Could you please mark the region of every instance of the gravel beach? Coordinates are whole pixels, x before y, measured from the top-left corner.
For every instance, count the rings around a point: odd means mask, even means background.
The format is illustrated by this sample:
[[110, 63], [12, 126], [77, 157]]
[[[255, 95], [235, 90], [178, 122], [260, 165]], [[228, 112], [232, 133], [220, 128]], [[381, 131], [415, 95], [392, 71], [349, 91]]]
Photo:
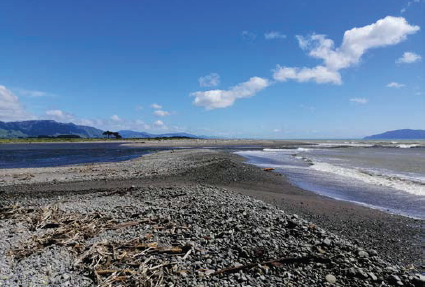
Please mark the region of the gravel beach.
[[422, 245], [423, 221], [390, 214], [317, 195], [291, 185], [281, 175], [246, 164], [241, 157], [224, 151], [208, 149], [182, 149], [162, 151], [124, 162], [47, 168], [13, 169], [0, 170], [0, 286], [259, 286], [424, 286]]

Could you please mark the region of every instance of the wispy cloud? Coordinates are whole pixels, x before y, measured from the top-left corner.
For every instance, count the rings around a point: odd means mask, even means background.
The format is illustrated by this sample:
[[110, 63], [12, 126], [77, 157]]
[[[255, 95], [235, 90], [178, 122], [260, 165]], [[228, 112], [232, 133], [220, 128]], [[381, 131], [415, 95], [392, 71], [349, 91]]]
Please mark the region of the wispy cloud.
[[158, 120], [154, 122], [154, 126], [158, 129], [167, 130], [168, 128], [163, 121], [159, 120]]
[[311, 112], [316, 110], [316, 107], [310, 106], [308, 106], [301, 104], [300, 107], [305, 110], [311, 111]]
[[307, 82], [313, 80], [320, 84], [327, 83], [331, 83], [339, 85], [342, 84], [341, 75], [337, 71], [331, 70], [326, 67], [322, 66], [318, 66], [314, 68], [283, 67], [278, 65], [274, 72], [273, 78], [277, 81], [284, 82], [288, 80], [295, 80], [299, 82]]
[[335, 49], [333, 40], [327, 38], [326, 35], [314, 34], [308, 37], [296, 36], [300, 46], [303, 50], [307, 51], [309, 56], [323, 60], [323, 64], [317, 66], [313, 68], [303, 67], [284, 67], [278, 66], [274, 72], [274, 79], [278, 81], [296, 80], [300, 82], [315, 81], [318, 83], [325, 83], [342, 84], [341, 76], [339, 72], [342, 69], [348, 68], [359, 63], [362, 55], [370, 49], [398, 44], [406, 39], [408, 35], [413, 34], [420, 30], [420, 26], [415, 26], [409, 25], [405, 19], [401, 17], [396, 17], [388, 16], [379, 20], [375, 23], [359, 28], [354, 28], [345, 32], [343, 38], [341, 46]]
[[162, 117], [169, 116], [171, 113], [167, 111], [160, 110], [156, 110], [152, 113], [156, 116]]
[[162, 109], [162, 106], [155, 103], [150, 106], [154, 109]]
[[17, 96], [16, 96], [9, 90], [4, 86], [0, 86], [0, 121], [9, 121], [26, 120], [35, 118], [31, 113], [27, 111]]
[[145, 131], [147, 130], [155, 132], [156, 131], [181, 131], [184, 129], [182, 127], [174, 126], [168, 126], [160, 120], [155, 121], [151, 123], [147, 123], [140, 119], [130, 120], [122, 118], [117, 115], [113, 115], [109, 118], [105, 119], [93, 119], [79, 118], [71, 113], [66, 112], [62, 110], [56, 109], [58, 110], [50, 110], [46, 111], [44, 116], [38, 119], [51, 119], [60, 122], [71, 122], [75, 124], [80, 125], [90, 126], [98, 128], [105, 130], [110, 130], [114, 131], [125, 130]]
[[61, 110], [55, 109], [57, 110], [47, 110], [45, 113], [46, 116], [50, 119], [52, 119], [61, 122], [70, 122], [74, 120], [76, 118], [70, 113], [68, 113]]
[[120, 122], [123, 120], [117, 115], [112, 115], [110, 118], [111, 120], [116, 122]]
[[368, 99], [364, 98], [351, 98], [350, 101], [351, 102], [358, 104], [366, 104], [368, 103]]
[[249, 81], [241, 83], [227, 90], [212, 90], [203, 92], [201, 91], [192, 93], [191, 96], [195, 97], [195, 100], [193, 101], [193, 105], [203, 107], [208, 110], [220, 108], [225, 108], [233, 105], [236, 99], [244, 98], [248, 98], [254, 96], [258, 92], [270, 85], [269, 80], [263, 78], [257, 77], [252, 77]]
[[406, 5], [406, 6], [401, 9], [400, 12], [401, 14], [405, 13], [410, 6], [414, 3], [418, 3], [421, 1], [419, 0], [412, 0], [414, 1], [409, 1]]
[[20, 88], [17, 88], [13, 89], [15, 92], [22, 96], [33, 97], [40, 97], [53, 96], [53, 95], [46, 92], [34, 90], [29, 90]]
[[274, 31], [270, 31], [272, 32], [265, 33], [264, 36], [266, 40], [281, 39], [286, 39], [287, 37], [286, 35], [281, 33], [282, 32]]
[[393, 88], [398, 88], [396, 89], [400, 88], [405, 87], [405, 85], [397, 82], [392, 82], [388, 84], [387, 83], [386, 87]]
[[405, 52], [400, 58], [396, 60], [396, 63], [405, 64], [413, 63], [421, 61], [421, 56], [415, 53], [411, 52]]
[[243, 31], [241, 34], [243, 39], [248, 41], [252, 41], [256, 39], [257, 35], [255, 33], [248, 31]]
[[220, 81], [220, 76], [216, 73], [210, 73], [210, 74], [199, 78], [198, 80], [201, 87], [214, 87], [219, 85]]

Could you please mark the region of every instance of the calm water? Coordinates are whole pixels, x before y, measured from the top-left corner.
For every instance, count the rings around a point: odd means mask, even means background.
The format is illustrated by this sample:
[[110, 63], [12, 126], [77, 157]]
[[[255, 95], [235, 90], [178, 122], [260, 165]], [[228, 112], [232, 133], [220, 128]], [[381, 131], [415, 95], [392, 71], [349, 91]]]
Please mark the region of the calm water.
[[265, 149], [258, 151], [242, 151], [237, 153], [248, 158], [250, 163], [264, 167], [274, 167], [278, 171], [286, 175], [291, 182], [305, 189], [337, 199], [350, 201], [391, 212], [410, 216], [425, 219], [425, 141], [411, 142], [340, 142], [336, 141], [330, 142], [321, 142], [315, 141], [306, 146], [293, 149], [282, 148], [278, 149]]
[[[146, 148], [124, 146], [117, 143], [44, 143], [32, 144], [24, 143], [22, 144], [0, 144], [0, 168], [16, 168], [61, 166], [65, 165], [102, 162], [114, 162], [123, 161], [138, 157], [151, 152], [172, 149], [167, 147], [155, 148], [144, 147]], [[214, 148], [233, 151], [234, 150], [254, 149], [259, 147], [254, 145], [248, 146], [224, 146], [217, 147], [203, 147], [206, 148]], [[193, 147], [175, 147], [175, 149], [186, 148], [190, 149]]]
[[113, 143], [77, 143], [63, 144], [4, 144], [0, 145], [0, 168], [15, 168], [38, 167], [60, 166], [64, 165], [88, 163], [103, 162], [114, 162], [132, 159], [148, 153], [155, 150], [148, 148], [138, 148], [124, 147], [119, 144]]

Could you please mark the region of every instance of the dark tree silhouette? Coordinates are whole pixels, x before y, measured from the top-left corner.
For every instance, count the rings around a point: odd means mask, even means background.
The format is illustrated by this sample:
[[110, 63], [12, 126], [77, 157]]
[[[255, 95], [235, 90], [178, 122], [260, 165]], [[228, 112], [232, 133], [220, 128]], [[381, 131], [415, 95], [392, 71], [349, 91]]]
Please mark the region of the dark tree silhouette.
[[116, 139], [121, 139], [122, 138], [121, 134], [120, 136], [118, 132], [113, 132], [112, 134], [114, 135]]
[[108, 130], [108, 131], [103, 132], [103, 135], [106, 135], [109, 140], [110, 136], [114, 133], [112, 132]]

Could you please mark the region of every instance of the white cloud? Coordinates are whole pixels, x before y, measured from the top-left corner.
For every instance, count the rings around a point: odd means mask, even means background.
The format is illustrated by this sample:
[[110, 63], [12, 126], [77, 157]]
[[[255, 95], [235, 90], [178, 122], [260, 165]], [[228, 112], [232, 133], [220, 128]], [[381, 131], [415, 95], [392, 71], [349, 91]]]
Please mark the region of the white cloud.
[[350, 102], [353, 102], [359, 104], [366, 104], [368, 103], [368, 99], [364, 98], [352, 98], [351, 97]]
[[65, 112], [61, 110], [47, 110], [45, 113], [48, 118], [51, 119], [61, 122], [70, 122], [76, 119], [74, 117], [72, 114]]
[[318, 84], [327, 83], [342, 84], [341, 76], [338, 72], [330, 70], [326, 67], [322, 66], [317, 66], [314, 68], [302, 68], [282, 67], [278, 66], [274, 72], [273, 78], [278, 81], [295, 80], [299, 82], [306, 82], [311, 80], [315, 80]]
[[281, 39], [285, 39], [287, 36], [286, 35], [281, 33], [277, 31], [274, 31], [266, 33], [265, 32], [264, 36], [266, 40]]
[[140, 120], [135, 120], [134, 122], [134, 126], [138, 127], [134, 129], [139, 130], [141, 128], [145, 130], [147, 130], [151, 129], [151, 126], [150, 125], [145, 123], [144, 121]]
[[162, 106], [155, 103], [151, 105], [152, 108], [157, 109], [162, 109]]
[[137, 111], [143, 110], [143, 106], [139, 106], [141, 105], [135, 107], [136, 112]]
[[93, 127], [95, 124], [96, 123], [92, 120], [88, 119], [77, 119], [73, 121], [73, 123], [78, 125], [89, 126]]
[[252, 77], [249, 81], [241, 83], [233, 87], [228, 90], [211, 90], [202, 92], [200, 91], [192, 93], [191, 96], [196, 97], [192, 104], [196, 106], [201, 106], [208, 110], [219, 108], [224, 108], [228, 107], [232, 105], [236, 99], [244, 98], [248, 98], [254, 96], [258, 92], [270, 85], [270, 82], [266, 79], [258, 77]]
[[252, 41], [256, 39], [257, 35], [255, 33], [247, 31], [244, 31], [240, 34], [242, 34], [242, 38], [245, 40]]
[[158, 121], [155, 121], [153, 125], [158, 129], [160, 129], [165, 130], [169, 128], [164, 124], [164, 122], [160, 120], [156, 120]]
[[46, 110], [43, 116], [37, 117], [27, 112], [20, 102], [18, 97], [16, 96], [9, 90], [3, 86], [0, 86], [0, 121], [18, 121], [36, 119], [49, 119], [61, 122], [71, 122], [75, 124], [96, 127], [105, 130], [109, 130], [116, 131], [125, 129], [138, 130], [158, 130], [181, 131], [183, 127], [173, 126], [169, 127], [159, 120], [150, 125], [141, 120], [129, 120], [121, 119], [118, 115], [114, 115], [107, 119], [82, 119], [75, 116], [71, 113], [58, 109]]
[[119, 122], [123, 120], [117, 115], [112, 115], [110, 118], [112, 121]]
[[274, 129], [273, 132], [278, 133], [282, 132], [281, 131], [281, 129]]
[[[351, 67], [359, 63], [363, 54], [370, 49], [398, 44], [406, 39], [408, 35], [413, 34], [420, 30], [419, 26], [410, 25], [403, 17], [398, 17], [388, 16], [372, 24], [357, 28], [353, 28], [346, 31], [343, 36], [342, 43], [338, 48], [335, 48], [333, 40], [329, 39], [324, 35], [314, 34], [307, 37], [300, 36], [296, 36], [300, 47], [307, 52], [310, 57], [321, 59], [323, 63], [314, 67], [287, 67], [278, 65], [273, 74], [273, 78], [277, 81], [284, 82], [290, 80], [294, 80], [300, 82], [314, 81], [320, 84], [325, 83], [330, 83], [338, 85], [342, 84], [342, 78], [339, 70]], [[192, 105], [201, 106], [208, 110], [232, 106], [236, 99], [254, 96], [258, 92], [270, 85], [270, 81], [266, 79], [257, 77], [253, 77], [249, 81], [237, 85], [227, 90], [211, 90], [202, 92], [200, 91], [190, 94], [195, 98]], [[243, 31], [242, 36], [253, 38], [250, 31]]]
[[216, 73], [210, 73], [209, 75], [202, 77], [201, 76], [198, 80], [201, 87], [214, 87], [220, 84], [220, 76]]
[[394, 82], [392, 82], [388, 84], [387, 83], [386, 87], [393, 88], [398, 88], [396, 89], [400, 88], [405, 87], [405, 85], [400, 83]]
[[291, 79], [303, 82], [313, 80], [319, 83], [327, 83], [342, 84], [341, 77], [339, 70], [358, 64], [363, 54], [369, 49], [388, 46], [397, 44], [406, 39], [408, 35], [413, 34], [420, 30], [420, 26], [415, 26], [409, 25], [403, 17], [398, 17], [388, 16], [372, 24], [363, 27], [347, 30], [344, 34], [341, 46], [335, 49], [333, 40], [329, 39], [324, 35], [316, 34], [307, 37], [297, 36], [299, 44], [302, 49], [307, 51], [309, 56], [323, 60], [323, 64], [319, 65], [314, 68], [284, 67], [279, 66], [274, 72], [274, 79], [278, 81], [284, 81]]
[[24, 107], [17, 96], [16, 96], [9, 90], [5, 87], [0, 85], [0, 121], [14, 121], [34, 119], [35, 117], [28, 112]]
[[23, 96], [34, 97], [44, 97], [49, 95], [48, 93], [40, 91], [33, 90], [29, 90], [18, 88], [13, 90]]
[[412, 52], [405, 52], [403, 55], [403, 56], [396, 60], [396, 63], [413, 63], [421, 61], [421, 56]]
[[166, 111], [160, 110], [155, 110], [154, 113], [154, 115], [161, 117], [164, 117], [170, 115], [170, 113]]

